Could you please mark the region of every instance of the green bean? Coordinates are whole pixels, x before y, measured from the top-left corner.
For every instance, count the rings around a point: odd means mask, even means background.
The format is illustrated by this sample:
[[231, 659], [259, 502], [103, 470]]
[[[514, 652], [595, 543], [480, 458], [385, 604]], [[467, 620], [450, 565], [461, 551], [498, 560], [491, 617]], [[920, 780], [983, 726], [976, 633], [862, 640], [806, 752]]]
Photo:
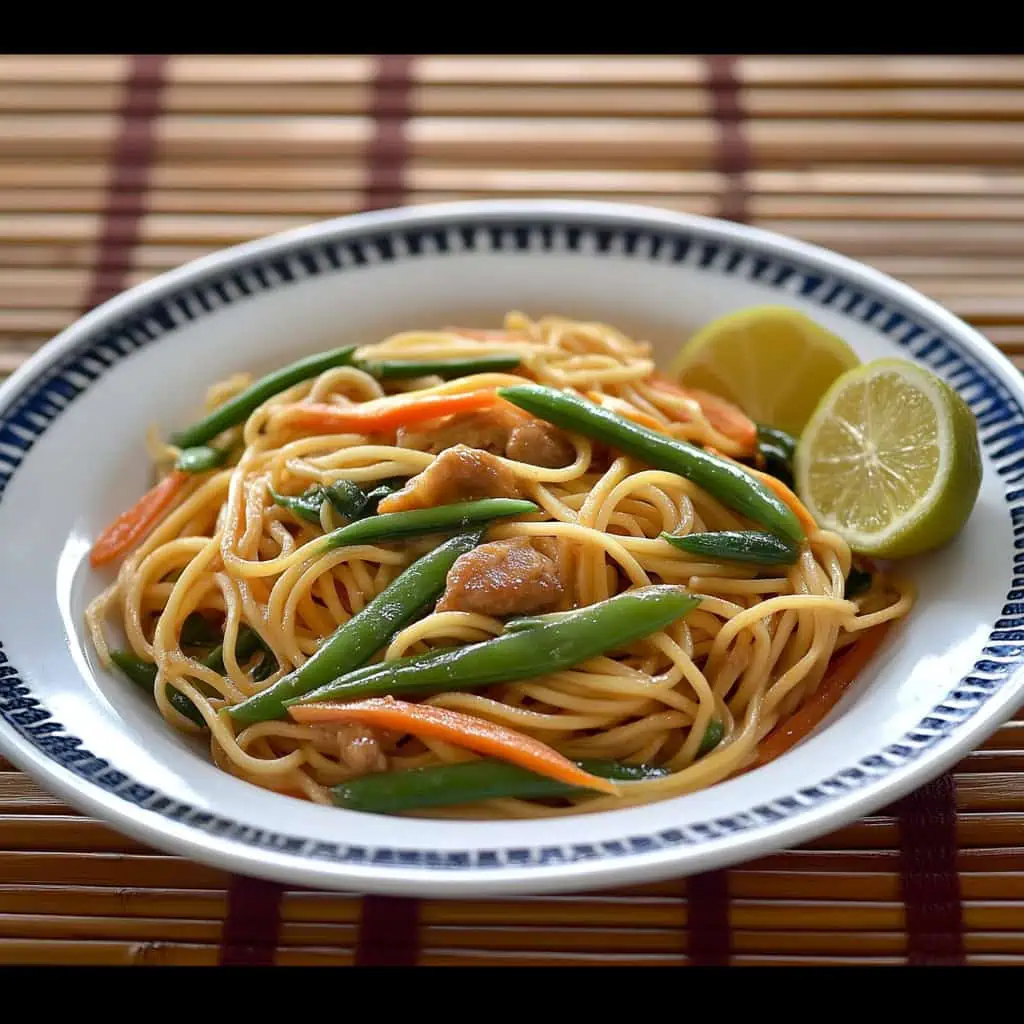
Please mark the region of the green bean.
[[366, 493], [366, 505], [363, 511], [363, 515], [377, 515], [377, 508], [380, 502], [403, 487], [406, 482], [406, 478], [393, 478], [381, 481]]
[[797, 441], [791, 434], [778, 428], [759, 423], [757, 427], [758, 440], [771, 443], [783, 451], [787, 459], [791, 461], [795, 456]]
[[[358, 668], [306, 695], [301, 702], [359, 699], [376, 695], [470, 689], [541, 676], [569, 668], [658, 631], [689, 613], [701, 601], [679, 586], [656, 585], [625, 592], [598, 603], [564, 615], [556, 621], [508, 633], [480, 643], [444, 649]], [[285, 707], [301, 701], [285, 701]]]
[[320, 509], [325, 498], [324, 489], [318, 485], [314, 485], [298, 496], [282, 495], [270, 488], [270, 493], [274, 503], [289, 510], [299, 519], [317, 525], [321, 524]]
[[241, 423], [258, 407], [275, 395], [301, 382], [316, 376], [329, 369], [349, 364], [355, 349], [354, 345], [317, 354], [295, 362], [263, 377], [196, 423], [173, 436], [173, 441], [179, 448], [186, 448], [203, 445], [227, 429]]
[[258, 662], [252, 670], [252, 677], [255, 682], [262, 682], [269, 678], [279, 667], [279, 663], [271, 650], [260, 640], [258, 647], [263, 649], [264, 654], [263, 658]]
[[[570, 786], [509, 763], [487, 760], [475, 760], [466, 762], [363, 776], [337, 785], [331, 791], [333, 801], [337, 806], [370, 813], [391, 814], [421, 808], [458, 805], [499, 798], [531, 799], [583, 795], [591, 791]], [[664, 769], [643, 765], [628, 765], [610, 761], [583, 760], [576, 763], [585, 771], [601, 777], [631, 783], [665, 777], [670, 773]]]
[[717, 561], [736, 562], [765, 565], [794, 564], [799, 557], [799, 547], [771, 534], [755, 531], [723, 531], [691, 534], [683, 536], [662, 532], [660, 536], [678, 549], [693, 555]]
[[343, 546], [390, 541], [412, 536], [451, 532], [503, 518], [534, 513], [540, 510], [533, 502], [517, 499], [491, 498], [400, 512], [382, 514], [359, 520], [327, 533], [318, 543], [318, 554]]
[[578, 609], [565, 611], [517, 617], [506, 621], [504, 627], [504, 633], [510, 633], [519, 632], [541, 626], [567, 621], [572, 621]]
[[717, 719], [712, 719], [706, 729], [703, 737], [697, 751], [697, 758], [702, 757], [716, 748], [721, 741], [724, 735], [724, 727], [722, 722]]
[[630, 421], [593, 403], [572, 394], [536, 385], [498, 388], [498, 395], [528, 412], [566, 430], [584, 435], [623, 452], [655, 468], [675, 473], [692, 481], [730, 508], [742, 514], [771, 531], [798, 543], [803, 540], [803, 531], [794, 513], [768, 488], [735, 464], [692, 445], [684, 443]]
[[339, 514], [350, 520], [362, 519], [376, 514], [379, 502], [405, 485], [405, 478], [394, 478], [378, 482], [370, 491], [365, 492], [351, 481], [343, 480], [324, 488], [324, 494]]
[[352, 481], [342, 480], [328, 486], [314, 485], [308, 488], [299, 496], [282, 495], [270, 490], [274, 503], [286, 508], [302, 520], [318, 525], [321, 521], [320, 511], [324, 501], [329, 501], [333, 508], [345, 519], [352, 521], [376, 514], [377, 506], [381, 500], [402, 487], [405, 479], [380, 481], [370, 492], [365, 492]]
[[[110, 652], [111, 659], [131, 681], [152, 694], [157, 678], [157, 667], [154, 663], [146, 661], [129, 651], [115, 650]], [[172, 685], [168, 685], [168, 700], [180, 713], [196, 724], [205, 728], [205, 720], [189, 697]], [[258, 633], [243, 625], [239, 630], [236, 643], [236, 660], [241, 663], [247, 660], [264, 645]], [[200, 663], [217, 673], [224, 674], [223, 644], [218, 644]], [[264, 661], [271, 656], [267, 652]], [[202, 689], [203, 683], [197, 683]]]
[[213, 626], [206, 617], [197, 612], [192, 612], [185, 620], [180, 631], [179, 642], [182, 647], [212, 647], [220, 643], [220, 634]]
[[423, 610], [433, 605], [444, 589], [448, 572], [459, 556], [469, 551], [479, 543], [483, 530], [477, 530], [456, 536], [423, 556], [407, 568], [386, 588], [359, 612], [336, 630], [308, 661], [283, 677], [268, 689], [231, 708], [230, 716], [245, 724], [277, 718], [285, 714], [284, 701], [305, 694], [362, 665], [381, 649], [394, 634], [414, 620]]
[[220, 466], [226, 461], [229, 453], [228, 449], [215, 448], [207, 445], [201, 445], [182, 449], [179, 453], [175, 466], [177, 470], [193, 474], [198, 474], [207, 472]]
[[[241, 665], [261, 649], [267, 654], [267, 650], [259, 634], [249, 626], [243, 625], [238, 629], [235, 651], [236, 661]], [[225, 672], [223, 644], [219, 644], [202, 662], [205, 666], [220, 674]]]
[[341, 480], [323, 488], [323, 494], [339, 515], [348, 520], [354, 520], [361, 517], [367, 504], [368, 496], [357, 484], [349, 480]]
[[852, 566], [846, 578], [844, 590], [844, 598], [849, 600], [858, 596], [868, 591], [872, 584], [873, 578], [870, 572], [863, 571]]
[[792, 436], [782, 430], [761, 424], [757, 425], [758, 448], [764, 463], [764, 470], [790, 487], [793, 487], [793, 461], [795, 457], [796, 441]]
[[517, 368], [521, 362], [521, 357], [513, 354], [494, 354], [484, 356], [442, 360], [395, 360], [361, 361], [356, 364], [366, 372], [379, 379], [404, 379], [435, 375], [447, 380], [479, 373], [498, 372]]
[[[111, 659], [126, 677], [152, 696], [157, 676], [157, 666], [153, 663], [144, 660], [127, 651], [115, 650], [110, 652]], [[205, 728], [205, 721], [193, 702], [184, 693], [172, 686], [168, 686], [168, 700], [177, 711], [197, 725]]]

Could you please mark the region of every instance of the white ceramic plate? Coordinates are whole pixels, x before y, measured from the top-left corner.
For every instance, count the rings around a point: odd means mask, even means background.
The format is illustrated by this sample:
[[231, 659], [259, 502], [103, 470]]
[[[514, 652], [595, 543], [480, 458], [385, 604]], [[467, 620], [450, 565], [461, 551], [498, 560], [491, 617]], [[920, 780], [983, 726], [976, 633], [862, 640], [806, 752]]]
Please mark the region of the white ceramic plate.
[[[425, 207], [338, 219], [239, 247], [185, 266], [116, 298], [59, 335], [0, 389], [0, 751], [68, 802], [146, 843], [227, 869], [309, 886], [445, 896], [577, 890], [708, 870], [808, 840], [908, 793], [953, 763], [1006, 719], [1020, 700], [1024, 632], [1024, 579], [1017, 577], [1024, 523], [1024, 387], [1012, 366], [979, 334], [905, 285], [835, 254], [755, 229], [643, 208], [586, 202], [508, 201]], [[986, 463], [981, 496], [965, 532], [950, 548], [913, 566], [921, 601], [818, 733], [776, 762], [707, 791], [639, 808], [556, 820], [479, 823], [398, 819], [320, 807], [260, 790], [218, 771], [197, 748], [167, 727], [143, 694], [99, 667], [83, 631], [83, 609], [102, 584], [85, 559], [97, 530], [142, 493], [148, 482], [142, 433], [152, 421], [169, 429], [184, 422], [210, 382], [240, 368], [263, 372], [318, 349], [378, 339], [391, 331], [454, 322], [496, 326], [507, 309], [605, 320], [654, 342], [665, 360], [692, 331], [715, 316], [757, 303], [791, 303], [849, 341], [863, 359], [896, 354], [928, 365], [960, 391], [978, 416]]]

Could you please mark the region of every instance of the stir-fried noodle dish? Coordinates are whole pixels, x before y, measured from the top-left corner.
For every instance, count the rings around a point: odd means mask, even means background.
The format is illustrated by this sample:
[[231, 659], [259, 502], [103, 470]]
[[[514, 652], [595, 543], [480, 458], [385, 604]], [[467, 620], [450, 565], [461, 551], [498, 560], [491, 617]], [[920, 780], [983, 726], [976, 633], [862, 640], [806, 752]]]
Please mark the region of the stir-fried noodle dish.
[[415, 330], [302, 359], [258, 379], [244, 372], [210, 384], [203, 418], [165, 440], [154, 430], [146, 440], [156, 485], [97, 538], [90, 561], [108, 584], [86, 613], [98, 657], [149, 694], [169, 727], [201, 738], [219, 769], [289, 797], [370, 812], [473, 818], [543, 817], [615, 809], [697, 791], [771, 761], [813, 730], [876, 651], [889, 625], [911, 611], [913, 591], [885, 567], [854, 555], [839, 534], [820, 528], [795, 492], [786, 468], [787, 440], [720, 396], [682, 387], [657, 371], [649, 346], [605, 324], [508, 314], [503, 329]]

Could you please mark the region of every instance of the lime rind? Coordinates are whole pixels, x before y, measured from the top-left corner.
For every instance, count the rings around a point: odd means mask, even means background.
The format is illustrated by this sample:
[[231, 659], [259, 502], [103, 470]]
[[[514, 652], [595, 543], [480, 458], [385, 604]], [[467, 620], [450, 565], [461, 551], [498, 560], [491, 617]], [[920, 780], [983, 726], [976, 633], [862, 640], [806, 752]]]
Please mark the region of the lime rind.
[[905, 360], [881, 359], [844, 373], [826, 392], [807, 425], [797, 450], [795, 465], [797, 488], [808, 509], [822, 527], [837, 532], [858, 553], [888, 558], [908, 557], [944, 546], [962, 529], [973, 507], [980, 488], [982, 469], [976, 422], [965, 402], [950, 386], [929, 371]]

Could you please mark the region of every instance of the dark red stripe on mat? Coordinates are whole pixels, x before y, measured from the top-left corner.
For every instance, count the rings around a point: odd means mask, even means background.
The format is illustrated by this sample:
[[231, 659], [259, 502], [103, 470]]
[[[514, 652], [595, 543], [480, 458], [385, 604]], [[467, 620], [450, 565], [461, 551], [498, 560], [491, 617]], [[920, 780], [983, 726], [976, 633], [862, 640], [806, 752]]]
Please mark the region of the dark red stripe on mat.
[[360, 966], [413, 966], [417, 964], [420, 946], [419, 939], [419, 900], [412, 898], [369, 895], [363, 897], [361, 915], [355, 953], [355, 965]]
[[[374, 132], [367, 154], [366, 190], [364, 205], [367, 210], [382, 209], [403, 205], [407, 195], [406, 171], [410, 150], [406, 127], [411, 112], [412, 72], [413, 55], [378, 55], [369, 112], [373, 119]], [[411, 966], [417, 963], [419, 951], [419, 901], [414, 898], [367, 895], [363, 899], [354, 960], [357, 966]]]
[[139, 240], [142, 219], [146, 211], [147, 190], [155, 151], [155, 127], [160, 114], [168, 55], [131, 55], [123, 91], [123, 100], [117, 112], [118, 129], [113, 148], [106, 194], [100, 224], [94, 270], [83, 308], [88, 311], [122, 291], [126, 286], [134, 252]]
[[718, 127], [718, 144], [714, 167], [724, 178], [724, 186], [718, 213], [719, 217], [741, 223], [748, 223], [750, 218], [747, 174], [752, 166], [752, 156], [744, 130], [744, 112], [742, 108], [740, 88], [736, 72], [737, 57], [733, 55], [715, 54], [704, 57], [712, 114]]
[[411, 76], [413, 57], [409, 55], [379, 55], [377, 61], [372, 86], [369, 115], [373, 118], [373, 134], [367, 153], [367, 172], [364, 205], [367, 210], [382, 209], [402, 205], [407, 193], [406, 168], [409, 157], [409, 143], [405, 126], [410, 116], [412, 83]]
[[227, 895], [227, 908], [222, 934], [219, 961], [220, 966], [264, 966], [273, 965], [280, 927], [280, 906], [284, 888], [277, 883], [244, 876], [232, 876]]
[[900, 826], [900, 861], [902, 894], [906, 912], [908, 964], [944, 966], [965, 964], [962, 907], [957, 861], [956, 810], [954, 782], [951, 774], [946, 774], [900, 801], [895, 808]]
[[687, 901], [688, 959], [693, 966], [728, 966], [731, 951], [731, 932], [729, 918], [729, 904], [728, 871], [720, 870], [693, 876], [686, 880]]

